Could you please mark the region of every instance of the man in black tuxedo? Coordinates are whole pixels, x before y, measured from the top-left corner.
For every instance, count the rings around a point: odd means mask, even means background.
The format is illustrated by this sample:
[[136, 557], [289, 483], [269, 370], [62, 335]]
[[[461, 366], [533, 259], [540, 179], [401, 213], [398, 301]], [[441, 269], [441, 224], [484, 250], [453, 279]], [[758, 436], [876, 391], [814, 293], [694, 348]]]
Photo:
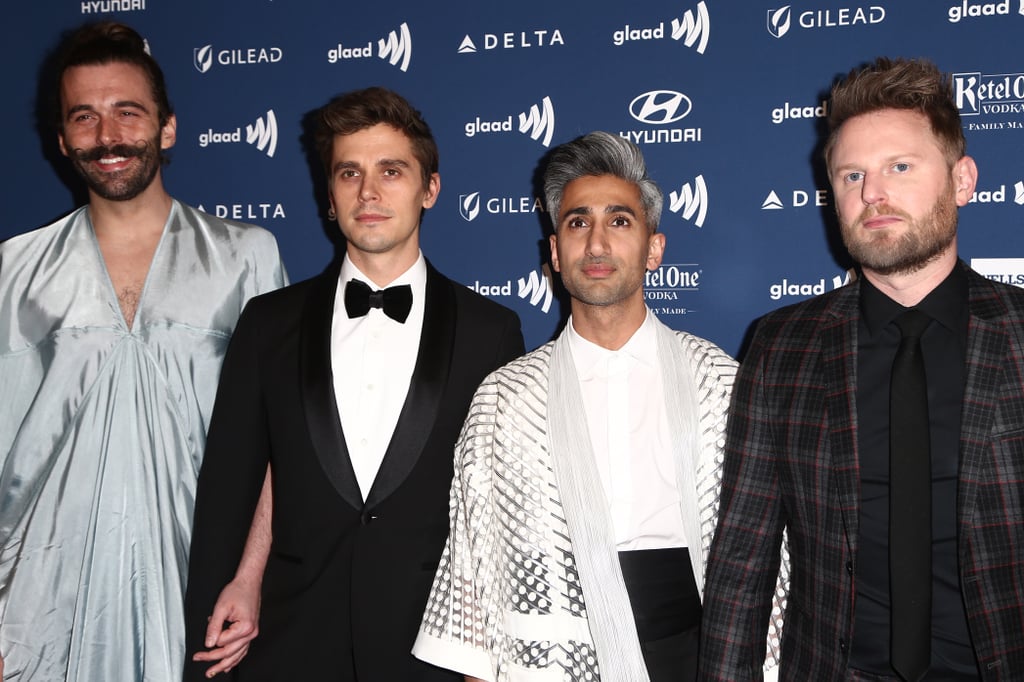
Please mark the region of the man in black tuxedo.
[[[441, 681], [459, 678], [413, 658], [410, 652], [448, 530], [448, 494], [453, 468], [453, 448], [475, 388], [488, 373], [525, 351], [517, 315], [441, 275], [423, 258], [418, 241], [421, 213], [434, 205], [440, 188], [437, 148], [428, 126], [403, 97], [378, 87], [336, 97], [321, 110], [316, 143], [327, 173], [331, 215], [348, 241], [341, 268], [251, 301], [240, 319], [225, 360], [198, 487], [186, 606], [187, 642], [189, 654], [215, 647], [186, 662], [186, 681], [205, 678], [210, 661], [226, 656], [212, 671], [231, 669], [239, 680]], [[272, 522], [254, 516], [268, 464], [272, 475]], [[229, 646], [231, 633], [259, 608], [259, 637], [250, 626]], [[253, 536], [242, 558], [251, 523]]]

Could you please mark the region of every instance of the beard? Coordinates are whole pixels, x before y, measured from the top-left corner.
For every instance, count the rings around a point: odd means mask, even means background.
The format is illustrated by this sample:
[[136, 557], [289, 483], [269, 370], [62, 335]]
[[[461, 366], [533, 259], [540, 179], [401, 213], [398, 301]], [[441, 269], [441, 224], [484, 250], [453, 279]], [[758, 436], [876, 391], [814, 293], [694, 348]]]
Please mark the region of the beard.
[[[115, 201], [126, 201], [134, 198], [144, 191], [153, 181], [160, 167], [159, 137], [149, 141], [141, 141], [135, 145], [123, 144], [108, 146], [101, 145], [88, 149], [74, 149], [70, 155], [73, 164], [77, 172], [82, 176], [90, 190], [104, 199]], [[113, 172], [106, 172], [96, 169], [94, 163], [105, 156], [117, 156], [129, 159], [138, 158], [140, 162], [121, 171]]]
[[[957, 209], [953, 187], [951, 182], [926, 215], [920, 221], [895, 207], [885, 207], [883, 212], [872, 206], [865, 209], [853, 224], [841, 222], [841, 230], [844, 243], [852, 258], [863, 267], [884, 276], [917, 272], [933, 261], [952, 244], [956, 236], [957, 220]], [[860, 225], [878, 214], [899, 216], [906, 226], [902, 234], [892, 236], [887, 229], [874, 234], [865, 234]]]

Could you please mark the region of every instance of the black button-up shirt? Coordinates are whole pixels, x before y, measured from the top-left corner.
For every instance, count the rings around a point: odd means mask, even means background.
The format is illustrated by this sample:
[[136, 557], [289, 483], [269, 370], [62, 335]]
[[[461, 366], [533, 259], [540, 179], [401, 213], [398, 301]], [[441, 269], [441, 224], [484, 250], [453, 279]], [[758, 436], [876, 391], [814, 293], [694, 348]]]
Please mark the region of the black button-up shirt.
[[[967, 276], [958, 264], [947, 278], [916, 306], [933, 318], [921, 339], [928, 386], [932, 477], [932, 667], [925, 680], [979, 679], [959, 583], [956, 509], [961, 413], [964, 391], [969, 310]], [[891, 369], [901, 335], [893, 320], [907, 308], [891, 300], [865, 279], [861, 283], [860, 316], [857, 350], [857, 395], [858, 451], [861, 486], [861, 510], [855, 573], [855, 628], [850, 660], [851, 667], [878, 674], [895, 675], [889, 663], [890, 639], [888, 540], [889, 505], [889, 393]]]

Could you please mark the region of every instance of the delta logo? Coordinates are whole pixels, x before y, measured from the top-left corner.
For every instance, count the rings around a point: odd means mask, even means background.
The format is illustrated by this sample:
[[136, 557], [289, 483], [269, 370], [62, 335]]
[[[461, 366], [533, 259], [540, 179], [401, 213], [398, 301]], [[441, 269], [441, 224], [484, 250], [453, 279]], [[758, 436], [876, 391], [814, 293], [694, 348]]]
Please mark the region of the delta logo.
[[392, 66], [396, 66], [403, 72], [407, 71], [411, 60], [412, 52], [412, 42], [411, 35], [407, 22], [402, 22], [400, 26], [375, 42], [371, 40], [364, 45], [354, 45], [339, 43], [327, 51], [327, 61], [332, 64], [347, 60], [377, 57], [388, 62]]
[[276, 150], [278, 138], [278, 127], [274, 111], [270, 108], [264, 117], [257, 118], [254, 123], [245, 126], [244, 139], [241, 126], [231, 130], [215, 131], [211, 128], [199, 135], [198, 141], [201, 148], [206, 148], [211, 145], [220, 144], [235, 144], [245, 142], [272, 158]]
[[699, 228], [703, 227], [707, 215], [708, 197], [706, 184], [703, 175], [697, 175], [692, 184], [684, 182], [678, 191], [674, 190], [669, 193], [669, 212], [680, 215], [683, 220], [692, 221], [695, 226]]
[[248, 203], [214, 203], [209, 210], [202, 203], [198, 204], [198, 209], [222, 219], [251, 222], [257, 221], [261, 223], [269, 221], [287, 218], [283, 204], [279, 202], [252, 202]]
[[693, 111], [693, 102], [685, 93], [665, 89], [645, 92], [634, 97], [628, 105], [628, 113], [634, 120], [652, 127], [632, 130], [620, 130], [619, 136], [638, 144], [702, 142], [702, 130], [698, 127], [681, 127], [673, 125], [687, 117]]
[[475, 42], [469, 34], [465, 34], [457, 50], [458, 54], [475, 54], [480, 49], [487, 51], [498, 49], [517, 49], [541, 47], [564, 46], [565, 42], [561, 30], [556, 29], [537, 29], [530, 31], [507, 32], [497, 33], [483, 33]]
[[534, 104], [528, 109], [519, 113], [516, 119], [511, 114], [504, 118], [496, 119], [485, 119], [479, 116], [465, 124], [464, 129], [466, 137], [474, 137], [480, 134], [509, 133], [515, 131], [527, 135], [532, 139], [540, 142], [545, 147], [549, 147], [555, 129], [555, 114], [551, 98], [545, 95], [539, 104]]
[[886, 10], [881, 6], [811, 9], [794, 13], [791, 4], [781, 7], [767, 10], [767, 29], [770, 35], [778, 39], [784, 37], [794, 25], [802, 29], [828, 29], [842, 27], [859, 27], [878, 24], [885, 20]]
[[270, 47], [216, 50], [211, 43], [193, 50], [193, 66], [201, 73], [207, 73], [215, 63], [224, 66], [249, 65], [277, 63], [283, 59], [283, 50], [279, 47]]
[[[547, 315], [550, 311], [553, 298], [553, 276], [549, 265], [545, 264], [540, 270], [531, 271], [526, 275], [515, 280], [515, 296], [526, 301], [532, 306], [538, 308]], [[513, 280], [509, 279], [504, 282], [485, 284], [478, 280], [467, 287], [480, 294], [489, 297], [513, 297]]]
[[493, 215], [531, 214], [544, 211], [543, 201], [538, 197], [528, 196], [502, 196], [482, 198], [480, 191], [459, 195], [459, 211], [462, 218], [467, 222], [472, 222], [480, 215], [482, 207], [486, 213]]
[[[686, 10], [681, 17], [673, 17], [670, 22], [670, 32], [667, 37], [675, 41], [682, 41], [685, 46], [692, 48], [699, 54], [704, 54], [708, 43], [710, 32], [710, 22], [706, 4], [703, 0], [696, 5], [695, 10]], [[612, 35], [612, 43], [616, 46], [622, 46], [628, 43], [642, 41], [661, 40], [666, 38], [666, 25], [663, 21], [654, 26], [638, 27], [627, 24], [623, 28], [615, 30]]]
[[[828, 205], [829, 195], [827, 190], [820, 189], [812, 190], [801, 190], [797, 189], [788, 194], [790, 201], [788, 206], [794, 208], [802, 208], [811, 205], [816, 207], [820, 207]], [[771, 190], [761, 204], [761, 210], [781, 210], [787, 207], [777, 191]]]

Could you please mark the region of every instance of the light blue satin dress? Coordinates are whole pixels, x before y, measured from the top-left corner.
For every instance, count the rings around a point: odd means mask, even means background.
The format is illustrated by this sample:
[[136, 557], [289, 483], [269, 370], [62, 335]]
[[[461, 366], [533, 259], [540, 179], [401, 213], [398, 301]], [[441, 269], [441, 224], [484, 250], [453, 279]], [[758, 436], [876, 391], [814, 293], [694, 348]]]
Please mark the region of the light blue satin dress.
[[196, 484], [221, 363], [237, 318], [249, 297], [285, 285], [286, 277], [273, 236], [261, 228], [223, 221], [175, 201], [147, 278], [132, 327], [126, 326], [85, 207], [54, 224], [0, 243], [0, 650], [5, 660], [5, 680], [115, 682], [180, 680], [184, 654], [183, 596]]

